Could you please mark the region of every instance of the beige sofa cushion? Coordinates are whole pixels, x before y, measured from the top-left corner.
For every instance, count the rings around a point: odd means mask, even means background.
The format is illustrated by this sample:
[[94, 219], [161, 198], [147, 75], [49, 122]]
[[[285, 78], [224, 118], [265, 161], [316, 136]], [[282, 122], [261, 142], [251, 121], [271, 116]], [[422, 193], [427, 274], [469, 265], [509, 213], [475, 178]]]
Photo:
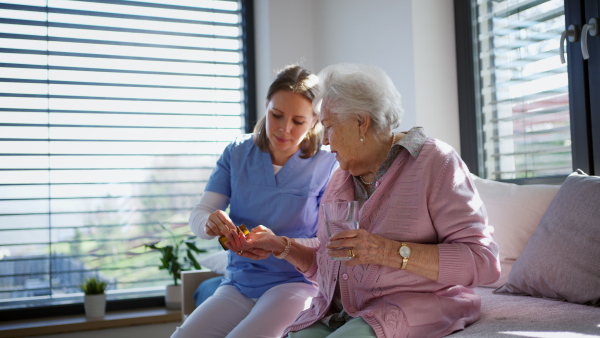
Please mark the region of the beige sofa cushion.
[[529, 185], [520, 185], [489, 180], [472, 175], [477, 189], [486, 208], [489, 224], [494, 227], [494, 240], [499, 246], [499, 255], [502, 272], [498, 281], [486, 286], [493, 287], [498, 287], [507, 282], [513, 264], [524, 249], [529, 239], [535, 231], [544, 213], [559, 189], [560, 185], [545, 185], [541, 184]]

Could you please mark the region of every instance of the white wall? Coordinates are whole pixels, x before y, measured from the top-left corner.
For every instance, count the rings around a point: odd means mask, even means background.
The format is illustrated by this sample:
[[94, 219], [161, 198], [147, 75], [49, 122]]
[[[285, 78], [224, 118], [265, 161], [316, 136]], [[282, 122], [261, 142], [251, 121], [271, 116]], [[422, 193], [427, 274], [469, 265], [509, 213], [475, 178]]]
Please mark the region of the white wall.
[[458, 105], [458, 98], [454, 25], [453, 0], [412, 0], [412, 15], [414, 19], [413, 32], [413, 44], [415, 79], [416, 124], [424, 126], [427, 133], [450, 144], [460, 153], [460, 139]]
[[328, 65], [341, 62], [361, 63], [375, 65], [385, 70], [392, 79], [402, 96], [405, 113], [400, 129], [406, 130], [415, 125], [414, 75], [411, 30], [406, 28], [412, 26], [411, 7], [411, 1], [403, 0], [331, 0], [321, 1], [315, 0], [314, 5], [315, 27], [314, 47], [316, 64], [319, 70]]
[[264, 113], [266, 92], [276, 73], [286, 65], [296, 63], [316, 73], [313, 57], [313, 26], [312, 1], [284, 0], [256, 0], [255, 5], [255, 37], [257, 89], [257, 111], [260, 117]]
[[255, 0], [255, 9], [257, 76], [257, 98], [259, 115], [264, 113], [264, 96], [276, 70], [288, 64], [297, 62], [316, 73], [329, 64], [344, 62], [371, 64], [382, 68], [389, 74], [402, 95], [405, 112], [400, 130], [406, 130], [415, 125], [425, 126], [427, 134], [445, 141], [460, 150], [454, 38], [453, 0]]

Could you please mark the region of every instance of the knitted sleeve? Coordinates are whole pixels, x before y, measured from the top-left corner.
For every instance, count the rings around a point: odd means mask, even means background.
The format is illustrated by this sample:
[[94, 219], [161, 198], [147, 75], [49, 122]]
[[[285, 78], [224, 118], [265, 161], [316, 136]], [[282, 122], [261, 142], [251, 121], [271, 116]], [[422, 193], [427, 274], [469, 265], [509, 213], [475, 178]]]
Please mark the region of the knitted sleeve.
[[456, 152], [452, 150], [443, 157], [443, 162], [438, 166], [431, 166], [436, 176], [429, 200], [429, 211], [438, 235], [439, 245], [439, 271], [438, 282], [447, 284], [473, 287], [494, 282], [500, 277], [500, 268], [498, 256], [498, 247], [492, 238], [493, 228], [487, 224], [487, 215], [483, 203], [476, 190], [468, 169]]

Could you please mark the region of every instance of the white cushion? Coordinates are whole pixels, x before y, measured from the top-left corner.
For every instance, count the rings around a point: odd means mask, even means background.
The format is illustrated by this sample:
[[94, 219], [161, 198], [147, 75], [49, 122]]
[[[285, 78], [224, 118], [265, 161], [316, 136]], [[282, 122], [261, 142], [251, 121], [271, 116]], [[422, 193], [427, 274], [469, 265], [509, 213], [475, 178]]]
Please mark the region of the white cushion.
[[535, 231], [544, 213], [559, 189], [560, 185], [546, 185], [542, 184], [520, 185], [484, 179], [472, 175], [474, 182], [487, 211], [489, 224], [494, 228], [494, 240], [499, 246], [499, 255], [502, 271], [498, 282], [484, 286], [499, 287], [507, 282], [512, 265], [524, 249], [529, 239]]
[[224, 274], [228, 263], [228, 251], [218, 251], [218, 252], [210, 254], [206, 256], [199, 258], [198, 261], [203, 268], [207, 268], [214, 272], [218, 274]]

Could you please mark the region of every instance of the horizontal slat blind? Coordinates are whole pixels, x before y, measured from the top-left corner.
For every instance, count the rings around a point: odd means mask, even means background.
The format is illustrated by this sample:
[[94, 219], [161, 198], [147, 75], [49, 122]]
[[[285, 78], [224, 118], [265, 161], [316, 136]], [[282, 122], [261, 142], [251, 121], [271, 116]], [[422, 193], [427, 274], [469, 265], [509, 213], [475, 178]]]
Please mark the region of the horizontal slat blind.
[[115, 0], [79, 1], [57, 0], [0, 0], [0, 309], [62, 301], [79, 292], [78, 284], [88, 275], [97, 274], [110, 280], [114, 298], [157, 289], [172, 281], [166, 272], [158, 270], [158, 253], [144, 250], [143, 245], [167, 237], [158, 222], [169, 224], [179, 235], [190, 234], [186, 218], [202, 192], [215, 163], [226, 144], [243, 132], [245, 115], [243, 51], [240, 2], [236, 1], [186, 0], [157, 0], [135, 1]]
[[558, 51], [560, 36], [564, 28], [564, 13], [563, 0], [477, 0], [478, 20], [479, 63], [481, 107], [485, 172], [483, 176], [492, 179], [515, 179], [569, 174], [572, 170], [567, 68], [565, 64], [561, 64]]

